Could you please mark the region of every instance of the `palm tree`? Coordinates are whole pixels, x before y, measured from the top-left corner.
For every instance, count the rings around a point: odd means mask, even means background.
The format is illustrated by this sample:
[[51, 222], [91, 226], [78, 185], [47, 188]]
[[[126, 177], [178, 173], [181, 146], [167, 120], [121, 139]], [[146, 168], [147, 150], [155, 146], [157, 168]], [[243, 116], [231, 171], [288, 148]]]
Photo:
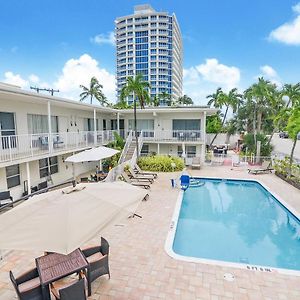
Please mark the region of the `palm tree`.
[[145, 104], [150, 102], [150, 98], [149, 96], [148, 89], [151, 87], [149, 83], [143, 80], [143, 75], [139, 74], [134, 77], [128, 77], [127, 80], [126, 85], [122, 88], [120, 97], [121, 101], [125, 101], [126, 97], [133, 94], [134, 106], [134, 127], [136, 143], [136, 147], [137, 159], [139, 155], [138, 142], [137, 124], [136, 107], [136, 101], [137, 99], [142, 110], [145, 106]]
[[290, 138], [292, 138], [293, 142], [292, 150], [291, 151], [289, 164], [288, 177], [291, 177], [292, 168], [294, 152], [296, 146], [298, 135], [300, 132], [300, 106], [293, 106], [290, 110], [290, 115], [288, 121], [287, 127], [286, 128], [288, 132]]
[[152, 105], [158, 107], [160, 105], [160, 101], [158, 96], [156, 95], [151, 99], [151, 103], [154, 104]]
[[172, 105], [172, 101], [171, 96], [168, 92], [164, 91], [162, 93], [158, 95], [159, 100], [160, 100], [166, 103], [168, 105], [166, 106], [170, 106]]
[[[216, 92], [216, 93], [206, 96], [211, 100], [207, 101], [209, 106], [214, 105], [214, 107], [219, 108], [221, 109], [224, 105], [226, 107], [222, 122], [222, 127], [223, 129], [225, 123], [228, 111], [230, 107], [231, 107], [234, 113], [237, 111], [242, 102], [242, 95], [238, 93], [236, 88], [232, 89], [227, 93], [223, 92], [221, 88], [218, 88]], [[211, 147], [216, 138], [218, 134], [219, 133], [216, 133], [210, 144], [210, 148]]]
[[260, 77], [259, 79], [258, 77], [258, 82], [249, 87], [244, 93], [245, 97], [246, 98], [254, 103], [255, 114], [256, 116], [257, 121], [256, 123], [254, 118], [255, 129], [254, 132], [260, 133], [262, 128], [262, 118], [270, 102], [270, 98], [272, 94], [276, 89], [276, 85], [271, 83], [270, 81], [266, 80], [262, 77]]
[[183, 95], [183, 96], [178, 98], [177, 103], [183, 105], [192, 105], [194, 104], [192, 99], [188, 96], [187, 95]]
[[290, 84], [285, 84], [282, 91], [282, 96], [287, 96], [288, 98], [287, 105], [286, 103], [286, 108], [288, 108], [291, 102], [293, 106], [296, 103], [294, 102], [300, 101], [300, 82], [294, 85]]
[[88, 87], [81, 85], [79, 87], [83, 89], [83, 91], [80, 95], [80, 100], [81, 102], [85, 100], [88, 97], [90, 97], [90, 104], [92, 104], [93, 98], [94, 97], [98, 100], [101, 105], [107, 104], [107, 100], [102, 91], [103, 86], [100, 84], [96, 77], [92, 77], [90, 81], [90, 86]]

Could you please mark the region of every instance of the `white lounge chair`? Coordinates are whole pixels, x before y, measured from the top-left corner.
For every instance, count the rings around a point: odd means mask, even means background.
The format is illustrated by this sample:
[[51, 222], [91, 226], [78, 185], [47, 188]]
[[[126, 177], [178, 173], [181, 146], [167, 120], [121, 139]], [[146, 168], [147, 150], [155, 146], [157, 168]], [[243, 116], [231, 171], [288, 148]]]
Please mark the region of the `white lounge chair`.
[[192, 166], [191, 164], [192, 169], [200, 169], [201, 167], [200, 157], [193, 157], [192, 160]]

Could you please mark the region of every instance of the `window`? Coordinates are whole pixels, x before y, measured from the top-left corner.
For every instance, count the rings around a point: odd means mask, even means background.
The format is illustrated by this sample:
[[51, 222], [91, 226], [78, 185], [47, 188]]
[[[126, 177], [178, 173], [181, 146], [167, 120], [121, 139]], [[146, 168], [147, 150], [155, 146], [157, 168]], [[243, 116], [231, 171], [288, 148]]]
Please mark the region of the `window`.
[[[143, 119], [145, 120], [138, 119], [137, 122], [137, 129], [138, 131], [145, 130], [154, 130], [154, 120], [152, 119]], [[128, 119], [128, 124], [129, 130], [134, 130], [134, 121], [135, 120], [131, 119], [129, 121]]]
[[58, 173], [58, 161], [57, 156], [53, 157], [49, 157], [44, 159], [40, 159], [39, 162], [39, 166], [40, 178], [43, 178], [53, 174]]
[[156, 15], [152, 15], [151, 18], [151, 20], [156, 20], [157, 18], [157, 16]]
[[141, 51], [136, 51], [136, 56], [148, 56], [148, 50], [143, 50]]
[[152, 56], [151, 55], [150, 60], [156, 60], [156, 56], [154, 56], [156, 55]]
[[[48, 116], [46, 115], [27, 114], [28, 127], [29, 133], [34, 134], [48, 133]], [[51, 116], [51, 125], [52, 133], [57, 133], [58, 131], [58, 117], [56, 116]]]
[[136, 59], [136, 63], [143, 62], [148, 62], [148, 57], [137, 57]]
[[128, 50], [132, 50], [133, 49], [133, 45], [128, 45]]
[[128, 63], [129, 63], [133, 62], [133, 58], [128, 58]]
[[183, 119], [179, 120], [174, 119], [173, 122], [173, 130], [200, 130], [200, 120], [198, 119]]
[[148, 63], [137, 63], [136, 65], [136, 69], [147, 69], [148, 67]]
[[155, 68], [156, 66], [156, 62], [151, 62], [151, 67]]
[[196, 146], [186, 146], [186, 153], [188, 158], [191, 158], [196, 156]]
[[143, 37], [141, 38], [136, 38], [136, 43], [148, 43], [148, 37]]
[[179, 145], [177, 149], [177, 153], [178, 157], [182, 157], [183, 151], [183, 149], [181, 145]]
[[6, 169], [6, 173], [7, 187], [9, 189], [16, 186], [20, 185], [20, 171], [18, 163], [17, 165], [15, 165], [9, 166], [4, 169]]
[[136, 50], [139, 50], [148, 49], [148, 44], [137, 44], [136, 46]]
[[135, 36], [138, 37], [143, 37], [148, 36], [148, 31], [137, 31], [136, 33], [135, 31]]
[[147, 156], [149, 153], [149, 145], [143, 144], [141, 151], [141, 156]]

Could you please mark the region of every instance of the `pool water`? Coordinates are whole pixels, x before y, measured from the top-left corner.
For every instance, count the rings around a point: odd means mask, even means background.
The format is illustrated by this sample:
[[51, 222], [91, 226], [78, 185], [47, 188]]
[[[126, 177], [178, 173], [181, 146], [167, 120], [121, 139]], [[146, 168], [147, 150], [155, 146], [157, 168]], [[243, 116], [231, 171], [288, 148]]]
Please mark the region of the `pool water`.
[[300, 221], [261, 185], [254, 181], [207, 179], [200, 179], [206, 183], [200, 187], [190, 187], [184, 193], [178, 220], [173, 246], [173, 252], [183, 256], [262, 266], [296, 270], [300, 270]]

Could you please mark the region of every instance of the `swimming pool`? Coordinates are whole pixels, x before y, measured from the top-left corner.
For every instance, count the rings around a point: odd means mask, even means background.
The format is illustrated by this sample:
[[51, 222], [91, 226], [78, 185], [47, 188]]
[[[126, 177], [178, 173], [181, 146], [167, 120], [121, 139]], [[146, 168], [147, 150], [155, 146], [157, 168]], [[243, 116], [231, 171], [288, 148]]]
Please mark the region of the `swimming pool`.
[[264, 187], [260, 183], [250, 180], [201, 179], [205, 184], [199, 187], [188, 188], [185, 192], [181, 192], [167, 241], [169, 245], [168, 253], [176, 258], [192, 261], [213, 261], [221, 264], [228, 263], [249, 268], [256, 266], [264, 266], [267, 271], [271, 268], [276, 268], [300, 271], [300, 223], [298, 218], [293, 214]]

